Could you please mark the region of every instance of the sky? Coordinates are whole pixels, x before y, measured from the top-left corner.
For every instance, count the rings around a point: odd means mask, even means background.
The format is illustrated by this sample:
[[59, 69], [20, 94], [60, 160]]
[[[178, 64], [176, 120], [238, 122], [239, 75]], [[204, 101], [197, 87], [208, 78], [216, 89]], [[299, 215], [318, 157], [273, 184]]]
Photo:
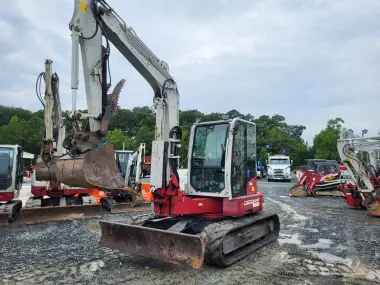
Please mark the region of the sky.
[[[157, 56], [169, 64], [170, 72], [176, 81], [180, 92], [180, 106], [181, 110], [196, 109], [202, 112], [227, 112], [232, 109], [257, 116], [279, 114], [285, 116], [288, 123], [307, 126], [302, 137], [311, 145], [313, 138], [324, 126], [329, 119], [340, 117], [344, 119], [346, 127], [351, 128], [358, 133], [363, 129], [369, 129], [368, 135], [375, 135], [380, 132], [380, 113], [377, 108], [380, 102], [380, 1], [376, 0], [212, 0], [155, 0], [107, 0], [110, 5]], [[4, 2], [0, 11], [0, 52], [2, 56], [0, 74], [0, 104], [25, 108], [34, 111], [41, 109], [41, 105], [35, 94], [35, 84], [38, 74], [44, 70], [45, 58], [53, 59], [53, 68], [60, 78], [60, 92], [63, 110], [72, 109], [70, 84], [71, 62], [71, 33], [69, 27], [75, 0], [13, 0]], [[110, 66], [113, 85], [122, 78], [126, 80], [119, 102], [120, 108], [132, 108], [138, 106], [152, 106], [153, 92], [150, 86], [119, 52], [111, 47]], [[81, 72], [77, 108], [86, 108], [83, 77]]]

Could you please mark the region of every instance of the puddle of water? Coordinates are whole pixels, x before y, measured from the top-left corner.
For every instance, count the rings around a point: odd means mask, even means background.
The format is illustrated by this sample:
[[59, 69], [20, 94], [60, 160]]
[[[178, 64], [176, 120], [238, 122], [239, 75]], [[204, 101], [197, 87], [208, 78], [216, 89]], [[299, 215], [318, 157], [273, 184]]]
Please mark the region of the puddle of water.
[[319, 233], [319, 230], [315, 228], [303, 228], [303, 229], [313, 233]]
[[378, 218], [372, 218], [368, 220], [367, 221], [366, 223], [370, 225], [380, 225], [380, 219]]
[[95, 261], [90, 263], [90, 271], [94, 272], [105, 265], [103, 261], [101, 260], [97, 261]]
[[297, 233], [296, 233], [292, 235], [286, 234], [280, 234], [280, 237], [278, 239], [279, 244], [281, 245], [285, 244], [289, 244], [302, 245], [302, 241], [300, 239], [300, 235]]
[[266, 200], [270, 200], [272, 202], [280, 205], [281, 209], [287, 213], [291, 216], [296, 220], [298, 221], [302, 221], [302, 222], [309, 219], [309, 218], [298, 213], [295, 209], [288, 205], [279, 201], [277, 201], [268, 197], [267, 196]]
[[105, 263], [101, 260], [96, 260], [98, 261], [87, 262], [89, 263], [82, 264], [79, 268], [81, 274], [84, 275], [92, 276], [94, 272], [101, 268], [105, 266]]
[[366, 265], [357, 259], [346, 258], [342, 258], [332, 254], [324, 252], [308, 251], [313, 255], [317, 257], [326, 262], [333, 263], [339, 263], [347, 266], [350, 272], [346, 272], [344, 275], [351, 278], [358, 278], [370, 280], [380, 280], [380, 270], [371, 269]]
[[300, 247], [306, 249], [329, 249], [333, 243], [331, 240], [327, 239], [318, 239], [318, 242], [314, 244], [305, 245], [301, 245]]

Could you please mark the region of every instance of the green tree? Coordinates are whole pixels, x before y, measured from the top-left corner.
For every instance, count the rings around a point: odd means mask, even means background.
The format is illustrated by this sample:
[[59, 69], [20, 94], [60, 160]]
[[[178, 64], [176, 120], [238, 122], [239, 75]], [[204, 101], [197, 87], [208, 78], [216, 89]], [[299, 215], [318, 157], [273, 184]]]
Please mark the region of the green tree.
[[146, 155], [150, 155], [151, 154], [152, 140], [153, 142], [155, 135], [154, 130], [155, 129], [148, 126], [142, 126], [138, 131], [135, 137], [136, 146], [137, 148], [140, 144], [141, 143], [145, 143], [146, 145]]
[[344, 120], [340, 118], [330, 119], [327, 123], [326, 129], [324, 129], [314, 137], [313, 144], [314, 144], [315, 158], [319, 158], [330, 159], [340, 161], [340, 158], [337, 149], [337, 142], [342, 126], [341, 124], [344, 123]]
[[26, 152], [30, 152], [35, 154], [40, 152], [40, 144], [42, 140], [43, 136], [43, 127], [44, 123], [42, 119], [36, 116], [31, 117], [29, 120], [20, 120], [18, 116], [14, 115], [11, 119], [8, 124], [0, 127], [0, 144], [18, 144], [22, 146]]
[[5, 125], [7, 125], [13, 116], [17, 116], [20, 120], [29, 120], [32, 116], [32, 112], [28, 110], [22, 109], [24, 108], [9, 107], [1, 105], [0, 106], [0, 126]]
[[258, 158], [265, 162], [267, 157], [267, 152], [264, 148], [265, 145], [271, 145], [272, 149], [269, 153], [273, 154], [285, 152], [285, 154], [289, 155], [293, 161], [295, 167], [303, 164], [304, 160], [309, 157], [309, 149], [306, 143], [302, 138], [302, 134], [306, 127], [301, 125], [288, 125], [285, 120], [285, 117], [281, 115], [275, 115], [271, 117], [266, 115], [263, 115], [253, 121], [256, 123], [257, 135], [257, 148]]
[[115, 150], [121, 150], [123, 149], [123, 145], [124, 143], [124, 148], [128, 150], [133, 150], [136, 148], [136, 144], [134, 140], [130, 137], [125, 135], [121, 129], [115, 129], [110, 131], [109, 131], [107, 135], [103, 140], [104, 142], [108, 142], [113, 144]]

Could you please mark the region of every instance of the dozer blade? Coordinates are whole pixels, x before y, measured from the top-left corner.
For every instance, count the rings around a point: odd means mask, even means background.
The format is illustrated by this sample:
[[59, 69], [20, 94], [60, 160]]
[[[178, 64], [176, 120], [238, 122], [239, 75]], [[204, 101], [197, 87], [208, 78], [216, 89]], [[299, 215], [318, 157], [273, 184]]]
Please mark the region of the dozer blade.
[[37, 207], [29, 208], [22, 208], [20, 216], [20, 224], [33, 224], [47, 222], [67, 221], [72, 220], [82, 219], [101, 218], [101, 206], [98, 204], [94, 204], [92, 205], [82, 205], [60, 206]]
[[132, 206], [132, 204], [130, 203], [114, 203], [113, 205], [112, 203], [108, 209], [112, 214], [122, 213], [131, 212], [145, 212], [150, 210], [150, 203], [145, 203], [142, 205], [136, 206]]
[[368, 209], [368, 211], [372, 216], [376, 217], [380, 217], [380, 204], [379, 202], [375, 202], [375, 203], [370, 204], [367, 209]]
[[308, 194], [306, 188], [303, 186], [298, 186], [297, 184], [291, 188], [288, 193], [289, 193], [289, 196], [294, 197], [304, 197], [308, 196]]
[[206, 241], [204, 236], [186, 234], [138, 226], [102, 221], [100, 221], [101, 231], [101, 235], [100, 246], [118, 250], [128, 253], [152, 258], [165, 261], [174, 264], [181, 264], [188, 265], [194, 268], [201, 268], [204, 261], [204, 257]]

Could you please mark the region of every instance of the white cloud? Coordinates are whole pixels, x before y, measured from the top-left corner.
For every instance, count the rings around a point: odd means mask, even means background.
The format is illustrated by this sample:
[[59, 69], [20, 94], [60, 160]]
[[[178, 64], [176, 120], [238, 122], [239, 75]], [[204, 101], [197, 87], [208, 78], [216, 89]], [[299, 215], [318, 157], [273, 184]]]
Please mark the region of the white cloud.
[[[378, 75], [380, 68], [380, 3], [375, 0], [359, 1], [353, 0], [271, 0], [231, 2], [219, 0], [199, 1], [136, 1], [108, 0], [110, 4], [125, 21], [135, 29], [141, 39], [161, 58], [169, 63], [171, 72], [177, 81], [181, 93], [180, 104], [183, 109], [198, 109], [204, 112], [227, 111], [233, 108], [256, 115], [279, 113], [285, 116], [290, 123], [307, 126], [304, 137], [310, 142], [316, 132], [325, 126], [328, 119], [342, 117], [349, 127], [356, 129], [366, 128], [375, 133], [379, 130], [376, 122], [380, 119], [374, 107], [379, 104], [380, 81]], [[7, 43], [1, 47], [4, 58], [0, 81], [0, 96], [3, 104], [12, 104], [36, 110], [40, 105], [34, 94], [34, 79], [43, 68], [45, 58], [53, 58], [54, 68], [61, 77], [61, 95], [63, 108], [71, 108], [70, 71], [70, 33], [68, 25], [72, 15], [73, 1], [69, 0], [44, 1], [15, 0], [12, 5], [7, 3], [0, 13], [1, 41]], [[153, 93], [149, 86], [118, 52], [114, 47], [111, 53], [111, 68], [113, 85], [121, 78], [128, 80], [119, 102], [123, 108], [152, 104]], [[82, 77], [78, 106], [83, 109], [86, 105]]]
[[0, 32], [1, 30], [0, 39], [0, 43], [5, 42], [11, 39], [13, 31], [13, 30], [10, 24], [6, 22], [0, 20]]

